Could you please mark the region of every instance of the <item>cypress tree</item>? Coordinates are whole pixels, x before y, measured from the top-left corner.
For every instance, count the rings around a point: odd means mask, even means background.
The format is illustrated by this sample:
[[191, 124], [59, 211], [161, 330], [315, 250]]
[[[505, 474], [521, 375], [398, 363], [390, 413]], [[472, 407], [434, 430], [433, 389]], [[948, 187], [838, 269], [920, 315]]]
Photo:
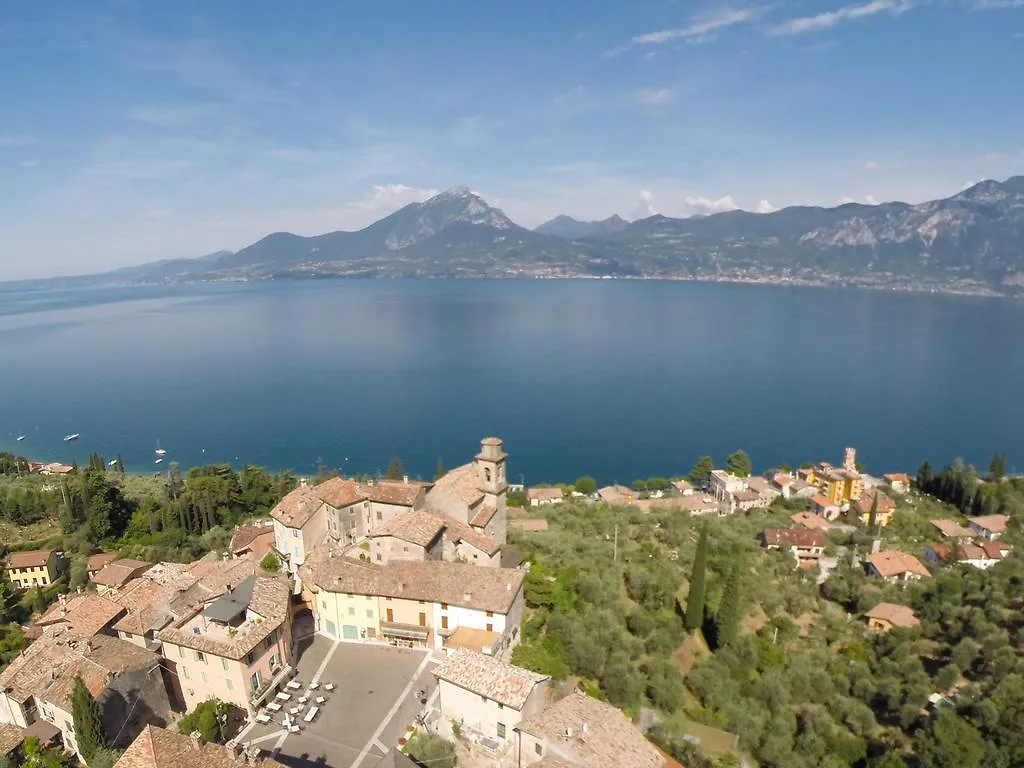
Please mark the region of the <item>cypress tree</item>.
[[36, 586], [33, 596], [33, 607], [34, 611], [41, 614], [45, 612], [47, 608], [47, 604], [41, 588], [40, 586]]
[[388, 465], [385, 477], [389, 480], [401, 480], [403, 476], [403, 466], [401, 460], [396, 457], [391, 459]]
[[706, 590], [706, 566], [708, 543], [708, 535], [706, 526], [702, 531], [698, 542], [690, 578], [690, 583], [686, 609], [686, 628], [691, 632], [701, 628], [703, 624]]
[[878, 503], [879, 491], [876, 491], [873, 497], [868, 520], [868, 527], [869, 531], [876, 526], [877, 519]]
[[71, 698], [74, 730], [79, 753], [87, 764], [97, 750], [106, 746], [100, 708], [80, 676], [75, 676]]
[[740, 620], [740, 563], [736, 563], [731, 570], [725, 585], [716, 619], [716, 646], [721, 648], [732, 642], [738, 635]]
[[442, 460], [441, 456], [437, 456], [437, 464], [435, 472], [435, 481], [440, 479], [445, 474]]

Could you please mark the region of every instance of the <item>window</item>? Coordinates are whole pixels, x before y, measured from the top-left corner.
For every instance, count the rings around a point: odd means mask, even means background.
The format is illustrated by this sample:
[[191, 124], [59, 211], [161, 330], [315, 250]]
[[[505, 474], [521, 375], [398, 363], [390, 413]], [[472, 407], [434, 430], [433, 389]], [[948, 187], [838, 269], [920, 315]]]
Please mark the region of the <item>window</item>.
[[501, 710], [503, 709], [503, 704], [499, 702], [497, 705], [498, 709]]
[[275, 629], [270, 634], [266, 639], [265, 644], [266, 648], [270, 648], [276, 644], [277, 640], [277, 634]]
[[492, 476], [491, 470], [489, 466], [484, 468], [486, 482], [491, 482]]
[[442, 616], [441, 619], [441, 628], [444, 629], [448, 629], [448, 617], [446, 616]]
[[180, 646], [178, 648], [179, 652], [179, 656], [180, 658], [184, 658], [184, 648]]
[[226, 671], [227, 671], [229, 667], [228, 663], [226, 659], [222, 657], [221, 662], [222, 660], [222, 668]]
[[420, 612], [418, 616], [419, 620], [419, 626], [426, 626], [426, 614], [422, 612]]
[[537, 755], [543, 755], [543, 748], [540, 742], [536, 743], [535, 744], [535, 751]]
[[372, 609], [367, 609], [366, 614], [367, 619], [371, 619], [371, 621], [374, 617], [374, 613]]
[[383, 519], [382, 511], [378, 510], [377, 513], [377, 520], [380, 521]]
[[292, 529], [291, 533], [293, 538], [297, 538], [299, 535], [299, 531], [296, 529]]
[[482, 695], [480, 697], [482, 703], [486, 703], [488, 700], [486, 696]]
[[205, 671], [201, 670], [201, 678], [204, 683], [208, 682], [207, 681], [207, 676]]
[[323, 610], [327, 610], [327, 604], [326, 600], [321, 600], [321, 607]]
[[486, 617], [490, 618], [493, 617], [493, 612], [491, 611], [487, 611], [486, 613]]
[[448, 608], [448, 604], [443, 602], [441, 604], [441, 609], [443, 610], [447, 610]]
[[233, 683], [231, 679], [227, 678], [225, 678], [225, 685], [226, 689], [230, 691], [233, 690]]
[[355, 615], [355, 610], [354, 606], [350, 605], [348, 607], [348, 615], [353, 616]]
[[261, 686], [261, 678], [258, 670], [251, 675], [250, 680], [250, 689], [253, 691], [257, 691]]
[[403, 552], [408, 552], [409, 550], [408, 546], [403, 546]]
[[489, 623], [487, 624], [486, 625], [486, 631], [491, 632], [493, 632], [493, 624]]
[[504, 723], [498, 722], [497, 725], [497, 736], [502, 739], [504, 739], [506, 734], [506, 727]]
[[195, 651], [195, 661], [205, 663], [205, 657], [204, 653], [200, 651]]
[[385, 597], [385, 601], [390, 601], [393, 599], [390, 597]]
[[425, 601], [421, 600], [417, 602], [421, 605], [425, 604]]
[[376, 559], [379, 561], [382, 560], [382, 555], [378, 552], [376, 555]]
[[188, 679], [190, 678], [190, 674], [187, 666], [182, 666], [182, 673], [185, 678]]
[[367, 628], [367, 636], [370, 638], [376, 638], [376, 632], [375, 628], [369, 627], [371, 628]]

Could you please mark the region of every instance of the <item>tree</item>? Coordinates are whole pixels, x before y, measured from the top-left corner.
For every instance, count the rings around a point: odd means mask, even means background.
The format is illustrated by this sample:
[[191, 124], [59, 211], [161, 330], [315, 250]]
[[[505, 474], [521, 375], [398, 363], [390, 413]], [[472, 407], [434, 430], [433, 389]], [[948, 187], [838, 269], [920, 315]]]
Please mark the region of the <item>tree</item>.
[[97, 750], [105, 747], [106, 743], [99, 704], [95, 700], [80, 676], [76, 676], [74, 680], [71, 698], [74, 730], [79, 753], [87, 764]]
[[28, 736], [24, 741], [21, 747], [23, 759], [20, 764], [25, 768], [66, 768], [69, 764], [59, 749], [54, 748], [44, 749], [36, 737]]
[[746, 477], [750, 475], [752, 471], [752, 465], [749, 457], [744, 450], [738, 450], [728, 455], [726, 459], [725, 466], [725, 470], [731, 474], [741, 477]]
[[440, 479], [445, 474], [443, 464], [442, 457], [439, 455], [437, 458], [437, 462], [435, 472], [435, 481]]
[[280, 563], [276, 555], [272, 552], [268, 552], [260, 561], [260, 568], [265, 571], [272, 573], [278, 572], [280, 568]]
[[698, 487], [706, 487], [709, 482], [711, 472], [714, 468], [712, 460], [710, 456], [705, 455], [700, 457], [697, 462], [691, 470], [688, 476], [689, 481], [694, 485]]
[[741, 616], [740, 584], [742, 561], [738, 561], [732, 567], [723, 591], [716, 619], [716, 647], [722, 648], [734, 641], [738, 634]]
[[869, 514], [868, 523], [868, 530], [870, 531], [875, 528], [877, 521], [879, 491], [876, 490], [872, 498], [872, 502]]
[[704, 527], [701, 532], [696, 551], [690, 578], [686, 609], [686, 628], [691, 632], [700, 629], [703, 624], [704, 612], [704, 606], [706, 595], [706, 566], [708, 543], [708, 534], [707, 527]]
[[44, 613], [47, 609], [47, 603], [41, 586], [36, 586], [33, 592], [32, 603], [33, 611], [40, 614]]
[[402, 462], [398, 457], [394, 457], [389, 462], [386, 472], [385, 477], [390, 480], [401, 480], [404, 474]]
[[916, 754], [922, 768], [980, 768], [983, 763], [986, 747], [984, 739], [977, 729], [950, 709], [942, 709], [935, 716], [927, 729], [923, 730], [916, 740]]
[[455, 746], [438, 735], [428, 732], [418, 731], [407, 742], [405, 752], [414, 760], [421, 765], [430, 768], [454, 768], [456, 763]]
[[88, 764], [88, 768], [113, 768], [122, 755], [122, 751], [109, 748], [103, 748], [97, 750]]
[[596, 489], [596, 481], [591, 476], [580, 476], [575, 482], [575, 490], [578, 492], [588, 496], [592, 494]]
[[920, 466], [916, 476], [916, 484], [919, 490], [923, 492], [929, 492], [932, 479], [932, 468], [930, 462], [926, 461]]
[[209, 699], [199, 704], [195, 709], [180, 720], [178, 726], [180, 732], [187, 735], [197, 731], [204, 743], [222, 743], [227, 740], [223, 727], [229, 717], [233, 705], [214, 699]]
[[994, 483], [999, 483], [1005, 475], [1005, 459], [1003, 453], [996, 453], [991, 462], [989, 470], [988, 481]]

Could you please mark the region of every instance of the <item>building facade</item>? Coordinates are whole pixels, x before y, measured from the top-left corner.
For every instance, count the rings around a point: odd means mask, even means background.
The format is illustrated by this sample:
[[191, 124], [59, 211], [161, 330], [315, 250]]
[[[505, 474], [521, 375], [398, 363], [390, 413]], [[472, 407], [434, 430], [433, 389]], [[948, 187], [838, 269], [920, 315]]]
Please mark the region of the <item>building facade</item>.
[[58, 550], [35, 550], [31, 551], [9, 553], [6, 571], [7, 577], [16, 587], [23, 589], [48, 586], [56, 580], [66, 567], [64, 553]]

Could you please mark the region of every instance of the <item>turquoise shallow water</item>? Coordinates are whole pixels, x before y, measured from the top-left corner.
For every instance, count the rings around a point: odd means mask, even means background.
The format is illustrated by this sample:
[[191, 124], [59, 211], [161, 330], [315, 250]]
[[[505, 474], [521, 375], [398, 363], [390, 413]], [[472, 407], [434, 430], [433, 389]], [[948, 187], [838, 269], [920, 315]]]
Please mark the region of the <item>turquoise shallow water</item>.
[[[24, 293], [0, 290], [0, 447], [45, 460], [83, 460], [92, 449], [110, 458], [119, 452], [132, 469], [151, 469], [156, 440], [182, 465], [225, 459], [312, 472], [317, 460], [349, 472], [375, 472], [400, 455], [413, 475], [432, 475], [439, 455], [448, 468], [469, 459], [483, 435], [499, 434], [511, 454], [510, 477], [531, 484], [593, 474], [601, 483], [686, 472], [701, 452], [721, 460], [733, 448], [746, 448], [758, 469], [780, 462], [839, 461], [844, 445], [854, 445], [869, 472], [913, 471], [925, 457], [943, 463], [957, 456], [985, 465], [995, 450], [1005, 451], [1009, 465], [1024, 470], [1024, 337], [1024, 305], [1001, 300], [824, 289], [637, 281], [323, 281]], [[82, 433], [75, 444], [61, 441], [70, 432]]]

